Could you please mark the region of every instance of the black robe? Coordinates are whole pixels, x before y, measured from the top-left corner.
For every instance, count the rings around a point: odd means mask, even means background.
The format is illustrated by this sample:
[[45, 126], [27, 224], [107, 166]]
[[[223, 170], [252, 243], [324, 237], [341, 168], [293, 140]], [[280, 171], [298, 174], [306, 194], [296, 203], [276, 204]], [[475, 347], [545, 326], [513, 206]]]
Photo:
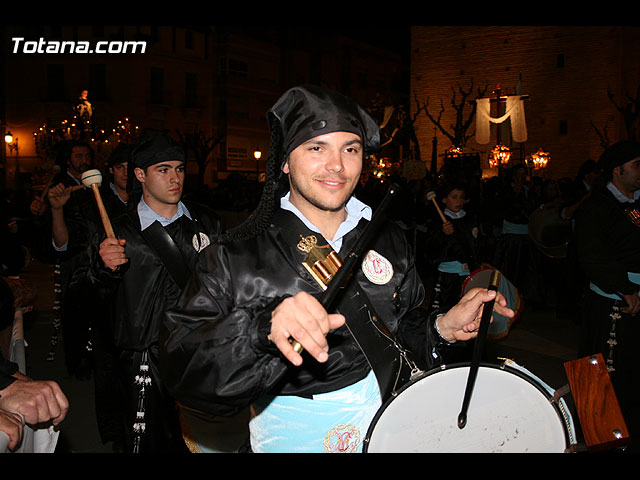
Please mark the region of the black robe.
[[[268, 340], [271, 312], [286, 297], [304, 291], [320, 298], [322, 290], [301, 263], [306, 255], [295, 247], [300, 238], [311, 233], [295, 215], [287, 211], [277, 210], [270, 229], [258, 237], [209, 249], [200, 257], [195, 276], [176, 307], [169, 310], [166, 321], [167, 337], [161, 349], [161, 369], [166, 386], [174, 397], [187, 406], [211, 415], [229, 416], [235, 414], [265, 394], [308, 396], [340, 389], [364, 378], [372, 370], [345, 325], [327, 334], [330, 358], [323, 365], [308, 359], [299, 367], [293, 367]], [[402, 231], [392, 223], [384, 227], [369, 247], [388, 259], [393, 267], [393, 276], [384, 285], [368, 281], [359, 265], [353, 271], [353, 277], [379, 316], [423, 369], [429, 369], [442, 362], [441, 353], [450, 348], [433, 329], [433, 320], [423, 308], [424, 288], [415, 268], [413, 255]], [[357, 227], [344, 237], [340, 255], [345, 258], [365, 226], [367, 220], [361, 220]], [[350, 302], [352, 287], [348, 286], [336, 306], [348, 318], [358, 305]]]
[[[608, 294], [626, 295], [638, 292], [639, 286], [629, 280], [627, 272], [640, 273], [640, 228], [633, 223], [625, 213], [625, 208], [631, 207], [640, 208], [640, 201], [633, 204], [619, 202], [607, 188], [594, 189], [591, 195], [578, 209], [575, 216], [575, 241], [580, 265], [587, 279]], [[613, 369], [609, 373], [632, 439], [640, 420], [638, 404], [635, 392], [640, 384], [637, 371], [640, 366], [637, 354], [637, 339], [640, 332], [638, 314], [634, 317], [616, 310], [625, 306], [625, 302], [610, 299], [587, 288], [582, 308], [582, 336], [579, 348], [579, 357], [600, 353]], [[615, 325], [612, 321], [612, 314], [616, 315]], [[615, 337], [610, 336], [615, 326]]]
[[455, 231], [449, 236], [442, 231], [442, 225], [440, 219], [433, 221], [428, 233], [426, 241], [425, 255], [436, 271], [436, 279], [437, 291], [432, 292], [431, 301], [432, 306], [436, 303], [439, 309], [444, 313], [458, 302], [461, 296], [462, 286], [466, 277], [457, 274], [437, 271], [438, 265], [442, 262], [457, 261], [467, 265], [469, 274], [479, 267], [481, 258], [482, 236], [480, 232], [480, 224], [472, 213], [467, 213], [458, 219], [447, 216], [447, 220], [451, 222]]
[[[118, 369], [123, 388], [128, 394], [130, 402], [129, 426], [134, 425], [140, 387], [136, 383], [143, 357], [147, 357], [151, 386], [146, 388], [146, 410], [145, 415], [146, 429], [142, 439], [142, 452], [186, 451], [181, 432], [175, 403], [166, 393], [157, 363], [160, 329], [165, 313], [179, 297], [181, 289], [154, 250], [143, 237], [137, 212], [133, 209], [111, 221], [116, 237], [126, 239], [125, 254], [129, 261], [115, 272], [105, 267], [98, 253], [100, 244], [104, 239], [104, 233], [96, 236], [89, 251], [88, 267], [85, 272], [77, 271], [73, 281], [89, 280], [100, 292], [101, 304], [106, 306], [114, 343], [119, 356]], [[215, 242], [221, 230], [221, 224], [213, 212], [202, 206], [185, 202], [193, 220], [184, 215], [172, 223], [164, 227], [180, 250], [189, 269], [193, 268], [199, 253], [194, 246], [194, 235], [200, 245], [200, 233], [204, 233], [211, 243]]]

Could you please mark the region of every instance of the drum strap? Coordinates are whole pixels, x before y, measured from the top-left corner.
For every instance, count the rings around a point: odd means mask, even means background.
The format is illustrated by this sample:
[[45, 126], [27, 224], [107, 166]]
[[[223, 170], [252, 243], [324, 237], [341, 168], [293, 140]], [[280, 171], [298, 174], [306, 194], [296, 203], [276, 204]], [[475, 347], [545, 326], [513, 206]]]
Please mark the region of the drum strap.
[[[383, 400], [387, 400], [394, 391], [406, 381], [415, 369], [408, 359], [407, 352], [401, 348], [378, 314], [374, 310], [370, 300], [352, 275], [340, 291], [336, 299], [335, 310], [345, 316], [346, 326], [374, 372], [379, 385]], [[293, 249], [295, 258], [300, 258], [300, 274], [306, 274], [324, 289], [333, 278], [331, 274], [335, 268], [334, 262], [341, 265], [342, 261], [322, 236], [309, 230], [298, 222], [283, 222], [282, 234], [284, 245], [297, 245]]]
[[178, 286], [183, 289], [188, 280], [191, 273], [185, 261], [184, 257], [171, 237], [157, 220], [140, 233], [158, 256]]
[[375, 374], [379, 385], [383, 402], [389, 399], [393, 392], [410, 380], [412, 375], [416, 374], [419, 370], [409, 357], [409, 353], [400, 346], [379, 316], [378, 316], [366, 295], [355, 281], [351, 281], [346, 293], [336, 306], [336, 311], [344, 315], [347, 327]]

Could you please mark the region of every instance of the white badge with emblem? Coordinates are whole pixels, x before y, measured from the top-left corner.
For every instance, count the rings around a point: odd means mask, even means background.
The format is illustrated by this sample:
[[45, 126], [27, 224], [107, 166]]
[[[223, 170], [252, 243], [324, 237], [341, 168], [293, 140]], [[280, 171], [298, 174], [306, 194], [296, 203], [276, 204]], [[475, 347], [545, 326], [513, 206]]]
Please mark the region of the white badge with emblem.
[[382, 285], [388, 283], [393, 276], [393, 267], [390, 261], [378, 253], [371, 249], [365, 256], [362, 265], [363, 274], [374, 284]]
[[200, 232], [198, 238], [198, 234], [194, 234], [192, 241], [194, 249], [199, 252], [203, 250], [205, 248], [210, 245], [210, 240], [208, 236], [204, 233]]

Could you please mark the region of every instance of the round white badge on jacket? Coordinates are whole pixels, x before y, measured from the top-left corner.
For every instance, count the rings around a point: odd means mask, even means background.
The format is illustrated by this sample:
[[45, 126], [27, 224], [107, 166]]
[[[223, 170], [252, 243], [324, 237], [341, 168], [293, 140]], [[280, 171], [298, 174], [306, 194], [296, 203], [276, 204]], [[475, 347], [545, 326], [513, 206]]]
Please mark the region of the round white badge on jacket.
[[365, 256], [362, 265], [362, 270], [365, 275], [372, 283], [380, 285], [388, 283], [393, 276], [393, 267], [390, 261], [375, 251], [371, 249]]
[[209, 237], [204, 233], [200, 232], [199, 234], [199, 238], [198, 239], [198, 234], [194, 234], [192, 241], [195, 250], [199, 252], [208, 246], [210, 243]]

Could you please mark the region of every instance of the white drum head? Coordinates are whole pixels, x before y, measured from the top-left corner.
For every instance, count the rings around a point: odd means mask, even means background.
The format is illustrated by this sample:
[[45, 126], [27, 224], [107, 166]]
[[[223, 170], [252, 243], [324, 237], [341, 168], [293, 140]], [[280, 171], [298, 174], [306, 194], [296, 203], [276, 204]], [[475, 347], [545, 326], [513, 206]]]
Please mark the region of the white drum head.
[[536, 385], [522, 376], [500, 368], [483, 366], [479, 368], [472, 397], [467, 413], [467, 424], [462, 430], [457, 426], [457, 419], [462, 405], [469, 369], [468, 364], [432, 373], [408, 385], [398, 396], [381, 408], [369, 429], [366, 449], [367, 453], [412, 453], [433, 452], [446, 453], [469, 452], [479, 453], [500, 452], [564, 452], [568, 447], [567, 429], [558, 409]]

